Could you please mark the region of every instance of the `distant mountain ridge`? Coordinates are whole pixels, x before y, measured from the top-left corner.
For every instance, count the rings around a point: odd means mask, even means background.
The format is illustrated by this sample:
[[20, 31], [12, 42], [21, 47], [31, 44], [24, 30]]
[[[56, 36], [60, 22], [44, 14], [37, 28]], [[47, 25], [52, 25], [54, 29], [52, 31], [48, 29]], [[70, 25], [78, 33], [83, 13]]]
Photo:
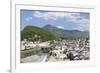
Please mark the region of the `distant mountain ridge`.
[[[21, 40], [25, 39], [32, 40], [34, 41], [39, 39], [43, 41], [51, 40], [63, 38], [64, 39], [78, 39], [85, 38], [89, 37], [89, 31], [85, 31], [75, 30], [68, 30], [57, 28], [56, 26], [50, 25], [46, 25], [43, 27], [30, 26], [26, 26], [21, 32]], [[35, 38], [36, 34], [38, 36], [39, 37]]]
[[56, 36], [56, 38], [63, 38], [68, 39], [72, 39], [85, 38], [89, 37], [89, 31], [85, 31], [75, 30], [68, 30], [57, 28], [56, 26], [50, 25], [46, 25], [42, 28], [45, 29], [47, 31], [51, 32], [52, 34]]
[[76, 30], [63, 29], [59, 28], [56, 26], [54, 26], [49, 24], [42, 27], [43, 28], [49, 28], [47, 29], [51, 28], [50, 29], [52, 28], [64, 30], [69, 31], [74, 31], [85, 32], [90, 32], [87, 30], [83, 31], [79, 30], [74, 29]]

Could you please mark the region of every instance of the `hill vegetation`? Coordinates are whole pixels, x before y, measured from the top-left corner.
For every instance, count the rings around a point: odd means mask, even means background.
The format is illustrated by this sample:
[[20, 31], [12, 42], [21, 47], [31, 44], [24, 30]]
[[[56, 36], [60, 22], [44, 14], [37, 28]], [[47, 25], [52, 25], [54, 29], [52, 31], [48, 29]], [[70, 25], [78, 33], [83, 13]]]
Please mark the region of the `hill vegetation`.
[[26, 26], [21, 32], [21, 40], [26, 39], [30, 41], [37, 41], [38, 40], [43, 41], [54, 40], [55, 38], [55, 37], [51, 32], [47, 31], [42, 28], [37, 27], [33, 26]]

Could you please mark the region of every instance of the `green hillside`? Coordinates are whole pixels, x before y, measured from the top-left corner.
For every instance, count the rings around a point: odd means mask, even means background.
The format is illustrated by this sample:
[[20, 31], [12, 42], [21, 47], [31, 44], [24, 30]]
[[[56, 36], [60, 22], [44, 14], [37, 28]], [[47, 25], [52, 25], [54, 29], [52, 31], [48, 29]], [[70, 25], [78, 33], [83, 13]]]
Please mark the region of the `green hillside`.
[[55, 39], [54, 35], [50, 32], [38, 27], [32, 26], [26, 26], [21, 32], [21, 40], [26, 39], [30, 41], [36, 41], [40, 39], [41, 41], [54, 40]]

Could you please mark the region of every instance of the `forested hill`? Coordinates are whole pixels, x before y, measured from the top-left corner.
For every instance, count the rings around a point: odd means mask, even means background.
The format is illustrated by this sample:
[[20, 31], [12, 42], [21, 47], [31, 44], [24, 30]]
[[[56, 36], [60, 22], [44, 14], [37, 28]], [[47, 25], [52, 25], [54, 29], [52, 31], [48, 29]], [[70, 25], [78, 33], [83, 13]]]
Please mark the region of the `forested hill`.
[[51, 32], [47, 31], [42, 28], [37, 27], [33, 26], [26, 26], [21, 32], [21, 40], [26, 39], [32, 41], [36, 41], [40, 39], [41, 41], [54, 40], [55, 38], [55, 37]]

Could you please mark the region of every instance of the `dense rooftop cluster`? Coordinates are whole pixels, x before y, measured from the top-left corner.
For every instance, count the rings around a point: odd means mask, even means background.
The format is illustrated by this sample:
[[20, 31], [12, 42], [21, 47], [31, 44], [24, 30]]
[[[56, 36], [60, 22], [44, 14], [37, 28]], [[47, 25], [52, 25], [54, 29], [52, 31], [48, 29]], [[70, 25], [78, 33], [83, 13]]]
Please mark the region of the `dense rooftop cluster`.
[[[22, 42], [21, 40], [21, 55], [25, 55], [26, 56], [22, 58], [23, 59], [25, 59], [26, 58], [27, 60], [27, 57], [36, 55], [39, 56], [38, 59], [36, 60], [34, 60], [38, 62], [38, 60], [40, 61], [40, 60], [41, 59], [41, 61], [47, 62], [48, 62], [52, 61], [50, 62], [60, 61], [64, 61], [71, 60], [69, 61], [76, 60], [89, 60], [90, 58], [90, 50], [89, 43], [89, 39], [85, 38], [87, 39], [68, 40], [63, 40], [65, 39], [61, 40], [45, 41], [46, 42], [37, 41], [33, 42], [31, 41], [27, 41], [25, 38]], [[34, 49], [33, 53], [34, 52], [37, 52], [35, 53], [30, 54], [30, 53], [31, 52], [27, 52], [28, 51], [29, 49], [32, 53], [31, 49], [32, 51]], [[26, 53], [25, 53], [23, 53], [23, 51], [27, 51], [26, 52]], [[27, 55], [26, 54], [27, 53], [29, 53], [29, 55]], [[42, 59], [41, 58], [40, 59], [41, 55], [42, 57]], [[43, 56], [44, 55], [44, 58]]]

